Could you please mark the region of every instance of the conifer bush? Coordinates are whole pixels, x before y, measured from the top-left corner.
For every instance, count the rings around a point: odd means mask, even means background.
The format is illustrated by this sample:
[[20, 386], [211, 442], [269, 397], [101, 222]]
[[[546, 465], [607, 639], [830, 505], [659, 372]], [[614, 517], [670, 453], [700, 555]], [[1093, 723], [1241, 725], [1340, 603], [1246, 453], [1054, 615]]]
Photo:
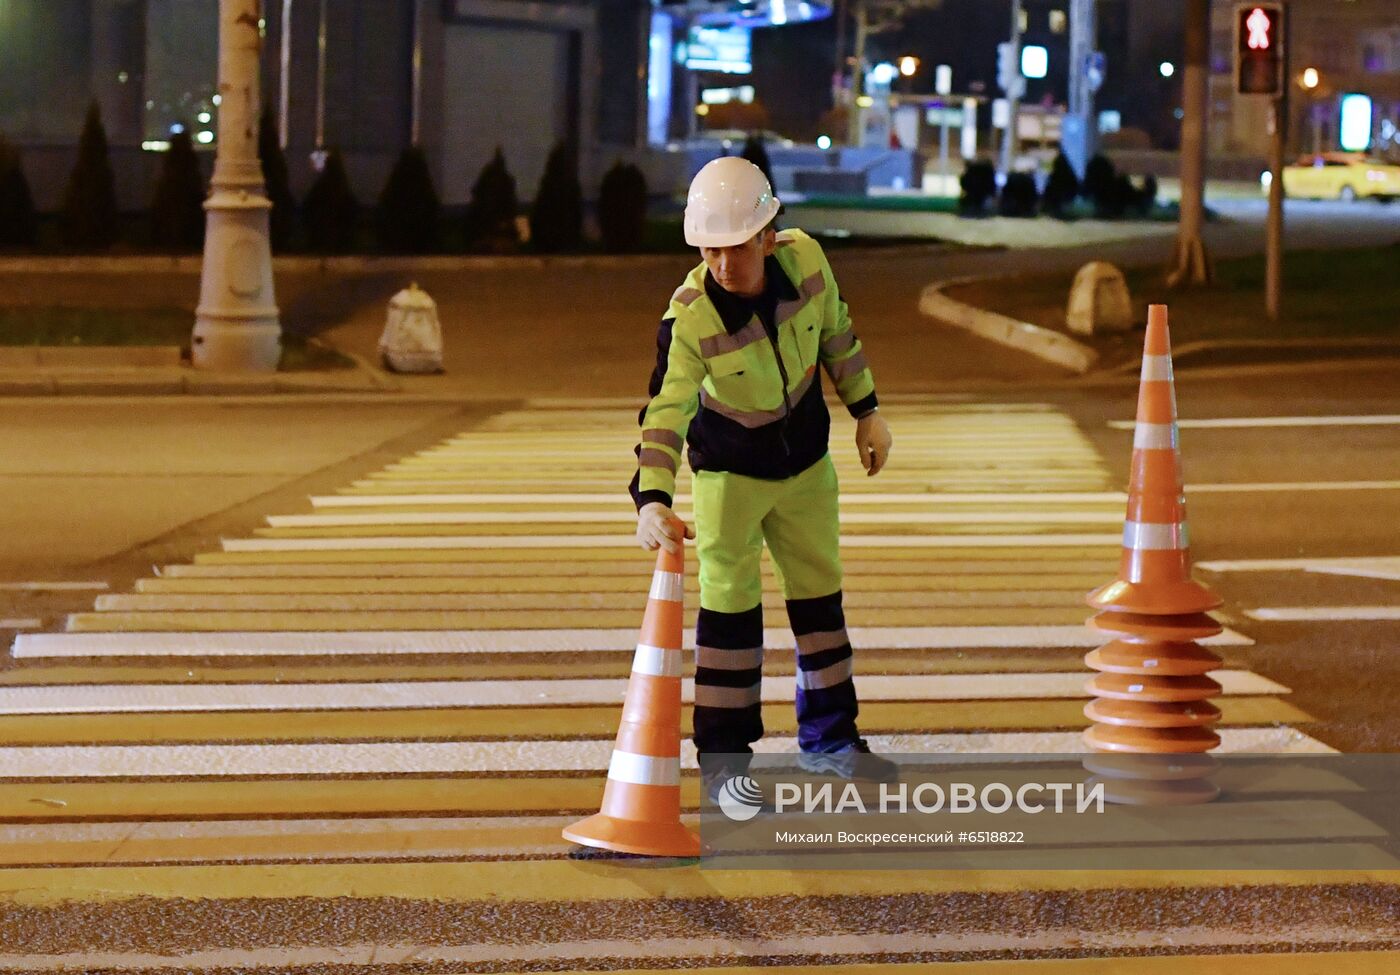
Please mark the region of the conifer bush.
[[0, 247], [33, 247], [37, 241], [37, 219], [31, 189], [23, 170], [20, 151], [0, 135]]
[[408, 254], [422, 254], [437, 250], [440, 242], [439, 226], [441, 211], [440, 201], [434, 186], [426, 155], [419, 146], [408, 146], [399, 156], [378, 199], [375, 216], [376, 237], [380, 250], [391, 253]]
[[598, 215], [603, 247], [609, 253], [635, 252], [641, 248], [645, 236], [648, 190], [645, 176], [637, 166], [619, 160], [606, 172], [601, 185], [598, 204]]
[[541, 253], [555, 253], [577, 250], [582, 244], [583, 199], [578, 174], [578, 157], [574, 146], [566, 141], [556, 145], [550, 154], [530, 212], [531, 246]]
[[204, 202], [206, 194], [205, 183], [188, 129], [173, 134], [169, 147], [162, 155], [161, 167], [151, 208], [151, 239], [154, 246], [163, 250], [185, 253], [198, 251], [203, 243], [205, 224]]
[[498, 146], [493, 158], [484, 166], [473, 186], [465, 221], [465, 235], [469, 248], [497, 253], [508, 253], [518, 248], [519, 240], [516, 219], [519, 210], [515, 181], [508, 170], [502, 149]]
[[290, 247], [295, 224], [296, 204], [290, 189], [288, 165], [278, 137], [277, 115], [265, 106], [260, 116], [258, 139], [258, 156], [261, 164], [266, 194], [272, 206], [269, 216], [269, 228], [271, 247], [274, 252], [282, 252]]
[[119, 238], [118, 213], [114, 177], [109, 154], [108, 143], [98, 104], [94, 101], [88, 109], [79, 143], [78, 157], [65, 189], [60, 210], [61, 240], [68, 248], [106, 250]]
[[998, 212], [1003, 216], [1022, 218], [1035, 217], [1037, 212], [1038, 194], [1033, 174], [1022, 172], [1013, 172], [1008, 175], [998, 200]]
[[355, 247], [359, 212], [359, 204], [350, 185], [342, 157], [338, 150], [330, 150], [320, 173], [306, 195], [303, 206], [309, 248], [314, 252], [338, 254], [350, 251]]
[[960, 213], [966, 216], [974, 216], [984, 213], [987, 201], [996, 193], [996, 177], [995, 170], [991, 163], [986, 161], [970, 161], [966, 166], [959, 180], [961, 191], [959, 206]]
[[1062, 151], [1056, 155], [1043, 195], [1043, 205], [1046, 212], [1057, 218], [1066, 217], [1066, 210], [1078, 196], [1080, 191], [1080, 182], [1074, 170]]

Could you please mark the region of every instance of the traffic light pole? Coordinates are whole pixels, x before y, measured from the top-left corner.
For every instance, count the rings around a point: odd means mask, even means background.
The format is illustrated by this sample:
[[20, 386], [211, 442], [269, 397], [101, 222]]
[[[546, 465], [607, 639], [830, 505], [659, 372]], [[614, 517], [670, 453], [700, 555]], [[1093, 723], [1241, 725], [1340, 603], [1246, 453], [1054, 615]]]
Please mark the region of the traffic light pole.
[[1281, 293], [1283, 230], [1283, 197], [1282, 174], [1284, 143], [1284, 110], [1282, 97], [1271, 101], [1270, 116], [1270, 136], [1269, 169], [1271, 176], [1268, 198], [1268, 210], [1266, 222], [1266, 241], [1265, 296], [1267, 317], [1274, 322], [1279, 316]]
[[1015, 66], [1017, 82], [1007, 93], [1008, 112], [1007, 127], [1003, 138], [1000, 171], [1008, 177], [1012, 171], [1016, 153], [1017, 128], [1020, 94], [1019, 90], [1020, 64], [1022, 0], [1012, 0], [1011, 9], [1011, 33], [1010, 37], [1011, 49], [1016, 60]]
[[1186, 10], [1182, 100], [1183, 118], [1181, 131], [1179, 220], [1173, 263], [1167, 279], [1170, 287], [1204, 284], [1209, 280], [1209, 265], [1203, 240], [1206, 145], [1206, 119], [1209, 108], [1208, 85], [1210, 22], [1210, 0], [1187, 0]]

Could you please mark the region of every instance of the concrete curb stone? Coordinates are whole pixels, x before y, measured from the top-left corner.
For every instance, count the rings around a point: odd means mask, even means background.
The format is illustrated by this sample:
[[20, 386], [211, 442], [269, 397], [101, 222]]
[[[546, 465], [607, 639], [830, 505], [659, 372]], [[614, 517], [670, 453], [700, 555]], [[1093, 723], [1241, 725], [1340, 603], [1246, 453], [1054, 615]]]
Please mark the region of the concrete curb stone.
[[922, 313], [966, 330], [1001, 345], [1030, 354], [1079, 375], [1087, 373], [1100, 358], [1096, 350], [1065, 335], [953, 299], [944, 293], [944, 288], [991, 279], [993, 276], [971, 276], [935, 282], [924, 289], [920, 296], [919, 307]]

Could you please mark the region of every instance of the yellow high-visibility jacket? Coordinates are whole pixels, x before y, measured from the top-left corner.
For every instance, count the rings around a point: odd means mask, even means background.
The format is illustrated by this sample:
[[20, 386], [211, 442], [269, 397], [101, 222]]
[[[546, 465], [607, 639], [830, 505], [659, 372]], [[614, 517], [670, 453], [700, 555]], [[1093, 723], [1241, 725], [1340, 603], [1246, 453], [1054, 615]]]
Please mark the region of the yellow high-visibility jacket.
[[[775, 255], [767, 260], [771, 283], [779, 289], [772, 332], [755, 313], [745, 321], [725, 312], [731, 304], [700, 262], [673, 295], [658, 334], [658, 364], [652, 376], [650, 401], [642, 413], [637, 473], [631, 491], [639, 507], [651, 500], [671, 504], [683, 445], [689, 439], [692, 470], [719, 470], [772, 479], [795, 476], [827, 453], [830, 423], [816, 366], [820, 365], [828, 375], [845, 405], [855, 418], [877, 407], [873, 378], [821, 245], [799, 229], [779, 231]], [[776, 267], [783, 279], [772, 281]]]

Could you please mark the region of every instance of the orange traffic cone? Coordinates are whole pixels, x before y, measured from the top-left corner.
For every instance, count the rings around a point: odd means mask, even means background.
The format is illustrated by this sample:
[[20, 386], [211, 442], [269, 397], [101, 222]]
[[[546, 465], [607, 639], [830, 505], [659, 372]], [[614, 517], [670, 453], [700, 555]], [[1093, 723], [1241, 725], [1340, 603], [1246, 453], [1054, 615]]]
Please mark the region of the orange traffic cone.
[[1215, 760], [1203, 754], [1221, 743], [1213, 727], [1222, 714], [1208, 699], [1220, 693], [1222, 687], [1208, 675], [1222, 660], [1194, 642], [1220, 633], [1222, 628], [1207, 612], [1223, 602], [1214, 592], [1192, 579], [1179, 447], [1166, 306], [1152, 305], [1149, 310], [1119, 579], [1088, 594], [1087, 603], [1100, 611], [1089, 623], [1119, 638], [1085, 656], [1086, 665], [1099, 672], [1085, 687], [1094, 698], [1084, 709], [1093, 724], [1084, 734], [1084, 742], [1097, 754], [1084, 762], [1106, 782], [1106, 798], [1119, 802], [1161, 804], [1209, 801], [1219, 793], [1207, 779], [1215, 767]]
[[1176, 418], [1176, 409], [1166, 305], [1149, 306], [1129, 489], [1129, 495], [1119, 579], [1089, 594], [1087, 602], [1100, 610], [1150, 614], [1190, 614], [1217, 608], [1223, 602], [1215, 593], [1191, 579], [1191, 566]]
[[680, 747], [684, 556], [684, 530], [675, 522], [680, 546], [675, 554], [660, 549], [625, 699], [623, 714], [610, 764], [600, 812], [562, 830], [564, 838], [581, 845], [634, 854], [679, 857], [697, 857], [701, 851], [700, 837], [680, 823]]

